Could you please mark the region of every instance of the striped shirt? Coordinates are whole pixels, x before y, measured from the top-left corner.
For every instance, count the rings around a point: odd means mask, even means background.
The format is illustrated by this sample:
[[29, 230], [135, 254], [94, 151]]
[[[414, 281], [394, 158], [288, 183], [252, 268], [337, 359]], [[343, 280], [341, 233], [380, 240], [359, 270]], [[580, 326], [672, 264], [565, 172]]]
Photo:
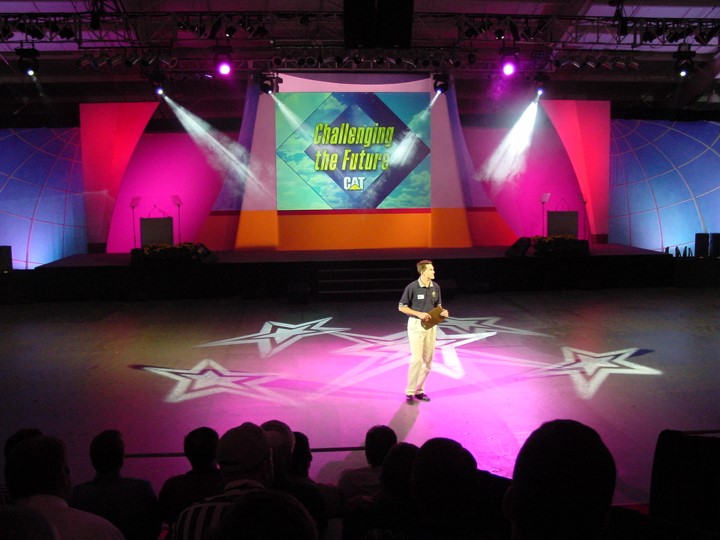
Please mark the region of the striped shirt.
[[226, 485], [221, 495], [214, 496], [192, 505], [181, 512], [169, 530], [165, 540], [205, 540], [213, 529], [217, 528], [224, 512], [239, 498], [250, 491], [265, 488], [260, 482], [247, 479], [230, 482]]

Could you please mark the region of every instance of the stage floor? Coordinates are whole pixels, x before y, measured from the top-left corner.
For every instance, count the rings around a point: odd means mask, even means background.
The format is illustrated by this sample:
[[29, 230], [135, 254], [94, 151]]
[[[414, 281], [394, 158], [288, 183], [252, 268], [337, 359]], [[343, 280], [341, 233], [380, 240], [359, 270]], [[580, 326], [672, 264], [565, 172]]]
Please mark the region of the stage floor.
[[[68, 444], [74, 481], [83, 481], [93, 476], [87, 452], [92, 437], [103, 429], [120, 429], [129, 454], [181, 453], [183, 436], [203, 424], [222, 432], [245, 421], [261, 422], [276, 418], [307, 434], [314, 449], [361, 446], [366, 429], [377, 424], [389, 424], [402, 440], [418, 444], [438, 435], [457, 439], [472, 452], [481, 468], [510, 477], [516, 453], [529, 433], [547, 419], [572, 418], [597, 428], [618, 462], [617, 503], [648, 502], [654, 445], [661, 430], [720, 430], [718, 351], [720, 347], [719, 289], [655, 288], [457, 294], [447, 305], [452, 317], [440, 326], [436, 362], [426, 389], [433, 401], [409, 406], [403, 400], [408, 351], [404, 317], [396, 309], [397, 298], [292, 304], [265, 299], [229, 298], [132, 301], [34, 303], [4, 306], [0, 314], [3, 367], [0, 415], [3, 438], [21, 427], [36, 427], [63, 438]], [[124, 475], [149, 478], [158, 490], [165, 478], [188, 468], [184, 459], [175, 457], [137, 457], [126, 460]], [[364, 459], [361, 452], [316, 452], [311, 473], [317, 480], [334, 482], [341, 468], [361, 465]], [[442, 265], [438, 265], [438, 282], [442, 285]]]

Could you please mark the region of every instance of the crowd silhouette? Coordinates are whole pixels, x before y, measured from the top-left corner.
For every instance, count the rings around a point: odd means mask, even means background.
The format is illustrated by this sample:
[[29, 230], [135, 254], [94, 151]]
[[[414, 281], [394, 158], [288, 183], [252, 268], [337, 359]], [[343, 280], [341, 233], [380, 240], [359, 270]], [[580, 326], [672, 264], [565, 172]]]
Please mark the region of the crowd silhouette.
[[313, 457], [309, 438], [276, 418], [259, 425], [247, 421], [220, 435], [210, 427], [198, 427], [185, 436], [183, 450], [191, 468], [185, 473], [168, 478], [156, 496], [149, 481], [122, 476], [125, 449], [120, 431], [104, 430], [92, 440], [89, 453], [96, 477], [72, 486], [64, 442], [37, 429], [24, 429], [10, 435], [5, 442], [5, 488], [0, 506], [0, 539], [27, 540], [228, 540], [232, 539], [265, 540], [594, 540], [717, 538], [715, 533], [686, 524], [662, 521], [635, 510], [612, 506], [616, 477], [615, 460], [595, 429], [574, 420], [559, 419], [541, 424], [520, 448], [511, 479], [487, 472], [459, 441], [442, 437], [431, 438], [419, 446], [401, 441], [389, 426], [374, 425], [365, 433], [365, 467], [344, 470], [335, 485], [316, 482], [308, 475]]

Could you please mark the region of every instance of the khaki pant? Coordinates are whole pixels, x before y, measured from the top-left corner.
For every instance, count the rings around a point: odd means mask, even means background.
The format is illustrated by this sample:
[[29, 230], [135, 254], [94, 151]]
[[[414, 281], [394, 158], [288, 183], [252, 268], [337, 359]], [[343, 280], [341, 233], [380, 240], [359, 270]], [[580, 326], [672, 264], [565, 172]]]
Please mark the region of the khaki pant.
[[408, 381], [405, 393], [409, 395], [424, 393], [424, 386], [428, 375], [431, 370], [436, 341], [437, 325], [427, 330], [422, 327], [420, 319], [412, 317], [408, 319], [408, 337], [410, 346], [411, 356], [408, 372]]

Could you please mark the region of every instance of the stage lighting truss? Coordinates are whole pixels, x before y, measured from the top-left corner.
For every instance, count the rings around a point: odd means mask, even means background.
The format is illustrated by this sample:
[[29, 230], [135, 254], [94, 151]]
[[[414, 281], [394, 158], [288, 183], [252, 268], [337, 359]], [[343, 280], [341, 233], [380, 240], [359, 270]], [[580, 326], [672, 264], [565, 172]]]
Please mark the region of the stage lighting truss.
[[635, 71], [640, 69], [640, 62], [634, 55], [602, 54], [597, 55], [591, 54], [584, 56], [572, 54], [556, 58], [553, 63], [556, 68], [564, 68], [568, 66], [576, 69], [587, 70], [596, 70], [594, 69], [619, 71], [628, 70]]

